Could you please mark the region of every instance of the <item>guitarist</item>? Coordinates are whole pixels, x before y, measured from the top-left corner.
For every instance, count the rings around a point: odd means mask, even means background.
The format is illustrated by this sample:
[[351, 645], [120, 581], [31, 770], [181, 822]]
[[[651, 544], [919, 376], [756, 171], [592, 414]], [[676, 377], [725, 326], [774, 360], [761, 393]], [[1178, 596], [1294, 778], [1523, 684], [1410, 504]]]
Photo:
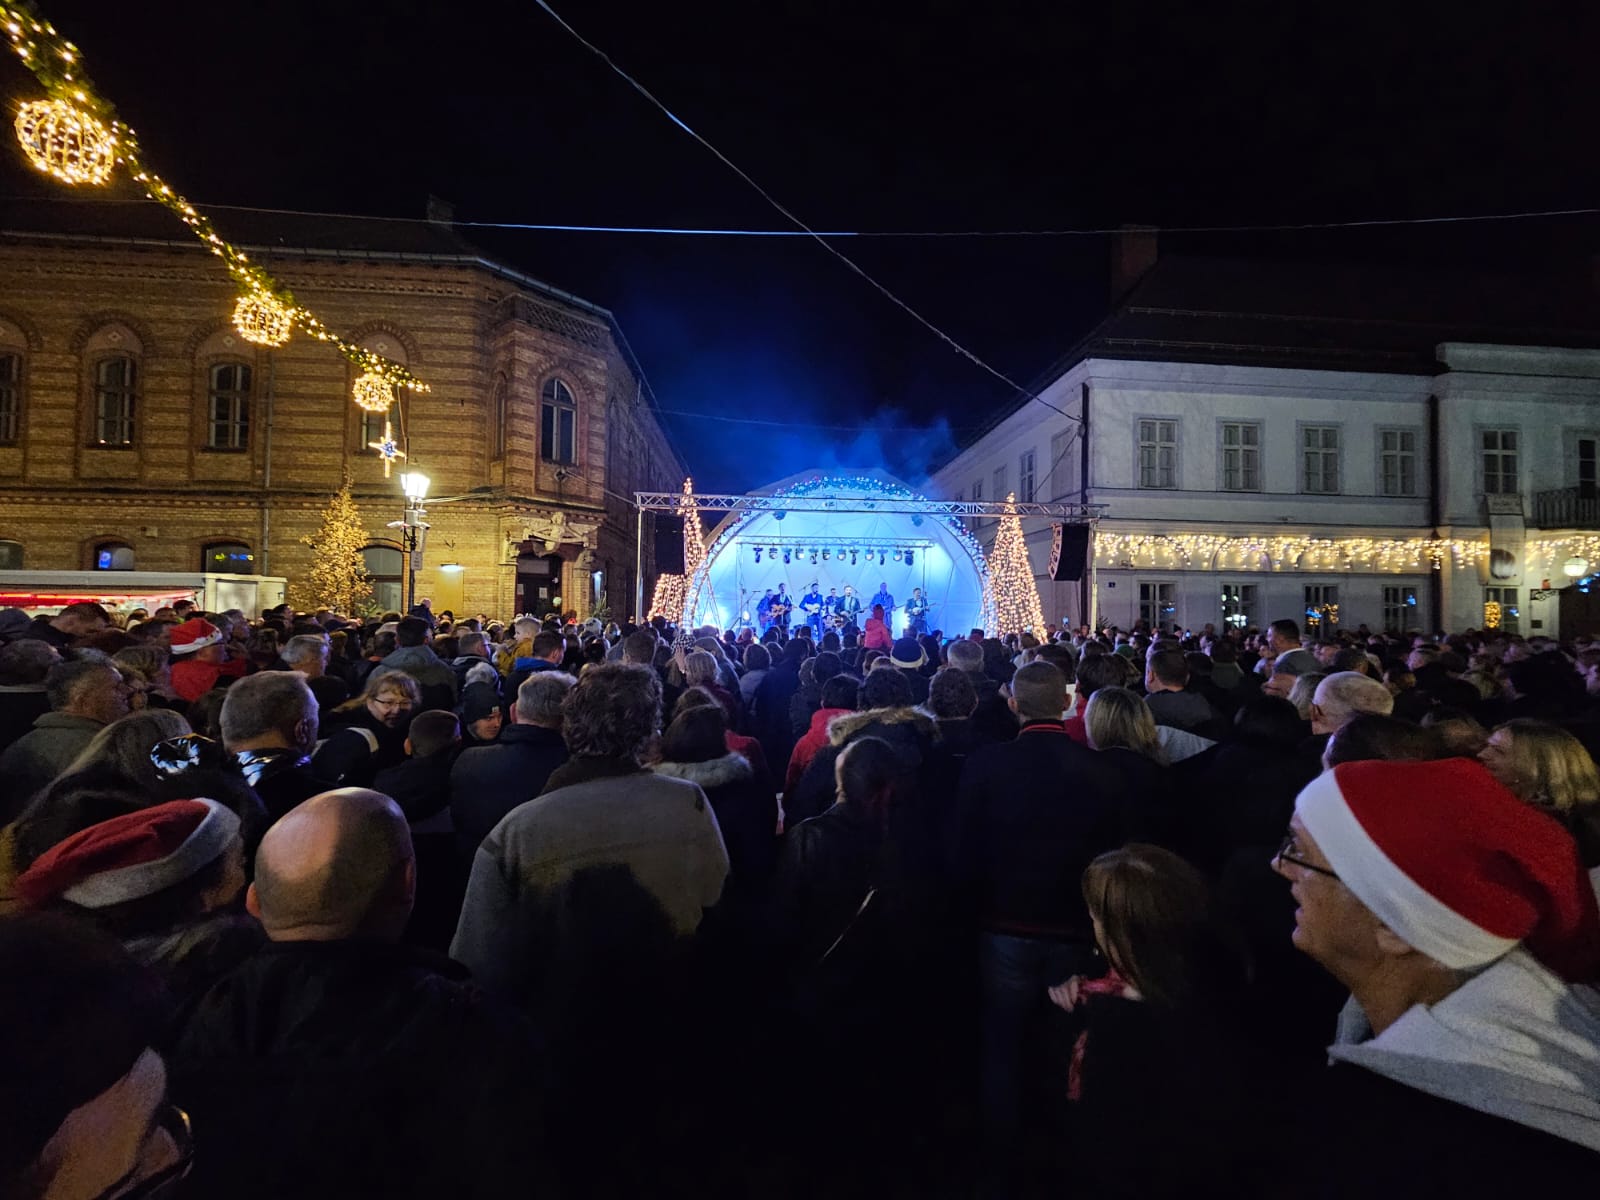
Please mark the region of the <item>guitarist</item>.
[[808, 592], [801, 598], [800, 607], [806, 622], [811, 628], [815, 637], [820, 639], [824, 606], [824, 599], [818, 588], [818, 581], [812, 580]]
[[924, 597], [920, 588], [914, 588], [912, 595], [906, 606], [906, 621], [914, 636], [922, 636], [928, 632], [927, 615], [930, 605]]
[[780, 583], [776, 594], [772, 596], [768, 611], [768, 619], [771, 627], [777, 628], [786, 635], [789, 627], [792, 608], [792, 599], [786, 591], [786, 583]]
[[860, 615], [862, 611], [862, 604], [851, 585], [844, 585], [843, 594], [838, 603], [837, 612], [845, 618], [844, 632], [860, 633]]

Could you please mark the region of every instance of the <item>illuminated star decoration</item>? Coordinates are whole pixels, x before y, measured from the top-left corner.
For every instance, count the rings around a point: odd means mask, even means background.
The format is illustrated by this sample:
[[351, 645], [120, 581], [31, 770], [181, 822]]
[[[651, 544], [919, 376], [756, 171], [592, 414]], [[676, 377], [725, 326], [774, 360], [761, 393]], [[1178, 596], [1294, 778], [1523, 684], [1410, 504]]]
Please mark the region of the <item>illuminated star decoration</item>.
[[385, 478], [389, 478], [391, 471], [396, 459], [406, 457], [405, 452], [399, 448], [393, 436], [391, 424], [386, 420], [383, 435], [380, 440], [368, 443], [368, 447], [378, 452], [383, 462]]

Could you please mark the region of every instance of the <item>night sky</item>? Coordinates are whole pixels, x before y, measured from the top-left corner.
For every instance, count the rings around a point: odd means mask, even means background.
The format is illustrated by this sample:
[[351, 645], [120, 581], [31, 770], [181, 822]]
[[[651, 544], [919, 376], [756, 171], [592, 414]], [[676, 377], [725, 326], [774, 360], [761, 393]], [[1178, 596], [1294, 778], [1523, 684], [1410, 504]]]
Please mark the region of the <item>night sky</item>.
[[[551, 0], [555, 9], [815, 228], [853, 230], [1005, 230], [1338, 221], [1585, 207], [1599, 204], [1600, 5], [1530, 6], [1487, 22], [1472, 5], [1117, 5], [833, 2], [689, 3]], [[95, 2], [61, 0], [42, 9], [85, 52], [92, 76], [138, 132], [155, 166], [199, 202], [418, 217], [430, 192], [453, 201], [460, 220], [772, 229], [786, 225], [755, 193], [526, 0], [515, 4]], [[813, 465], [883, 466], [915, 479], [1011, 395], [809, 241], [466, 231], [491, 254], [615, 311], [664, 409], [777, 423], [668, 417], [702, 488], [743, 490]], [[1030, 382], [1093, 324], [1107, 301], [1104, 237], [840, 241], [843, 250], [963, 344], [1019, 382]], [[1465, 226], [1281, 234], [1163, 236], [1162, 252], [1569, 266], [1600, 249], [1600, 223], [1587, 218]], [[0, 160], [0, 191], [34, 191], [15, 152]], [[8, 60], [0, 75], [7, 99], [30, 95], [27, 78]]]

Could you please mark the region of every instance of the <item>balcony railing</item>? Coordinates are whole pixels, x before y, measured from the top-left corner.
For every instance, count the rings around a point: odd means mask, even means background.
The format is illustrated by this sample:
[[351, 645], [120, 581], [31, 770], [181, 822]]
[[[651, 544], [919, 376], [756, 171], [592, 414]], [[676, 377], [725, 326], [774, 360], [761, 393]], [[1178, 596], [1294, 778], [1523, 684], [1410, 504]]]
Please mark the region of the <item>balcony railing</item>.
[[1574, 486], [1537, 492], [1534, 496], [1532, 525], [1539, 528], [1600, 529], [1600, 497], [1593, 489]]

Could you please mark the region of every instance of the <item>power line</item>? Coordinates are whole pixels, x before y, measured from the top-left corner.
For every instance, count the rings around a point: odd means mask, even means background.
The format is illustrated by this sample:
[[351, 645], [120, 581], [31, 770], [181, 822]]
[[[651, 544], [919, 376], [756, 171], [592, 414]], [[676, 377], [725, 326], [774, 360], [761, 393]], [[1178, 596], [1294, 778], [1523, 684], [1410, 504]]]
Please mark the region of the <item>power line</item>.
[[[664, 415], [685, 417], [693, 419], [788, 429], [800, 428], [825, 432], [868, 433], [876, 432], [891, 433], [927, 433], [933, 426], [833, 425], [821, 425], [806, 421], [777, 421], [726, 416], [721, 415], [663, 408], [655, 410]], [[960, 426], [947, 426], [952, 433], [973, 431], [985, 427], [980, 425]]]
[[[1153, 234], [1284, 232], [1502, 222], [1600, 214], [1600, 208], [1590, 207], [1493, 213], [1359, 219], [1334, 221], [1216, 225], [1151, 225], [999, 230], [861, 230], [751, 229], [634, 225], [600, 225], [499, 221], [449, 221], [453, 227], [512, 231], [773, 239], [794, 238], [918, 239], [929, 240], [1056, 238], [1113, 236], [1131, 231]], [[228, 211], [324, 219], [420, 225], [439, 224], [427, 218], [194, 202], [197, 207], [219, 212]], [[1, 196], [3, 203], [19, 202], [141, 205], [149, 202], [141, 198], [124, 198]]]
[[862, 267], [835, 247], [763, 188], [753, 178], [680, 118], [599, 48], [587, 40], [553, 10], [546, 0], [536, 0], [537, 4], [582, 45], [601, 60], [636, 91], [648, 100], [676, 125], [693, 138], [748, 184], [777, 211], [884, 296], [964, 357], [1027, 398], [1034, 400], [1071, 421], [1079, 420], [1014, 381], [969, 350], [878, 281]]

